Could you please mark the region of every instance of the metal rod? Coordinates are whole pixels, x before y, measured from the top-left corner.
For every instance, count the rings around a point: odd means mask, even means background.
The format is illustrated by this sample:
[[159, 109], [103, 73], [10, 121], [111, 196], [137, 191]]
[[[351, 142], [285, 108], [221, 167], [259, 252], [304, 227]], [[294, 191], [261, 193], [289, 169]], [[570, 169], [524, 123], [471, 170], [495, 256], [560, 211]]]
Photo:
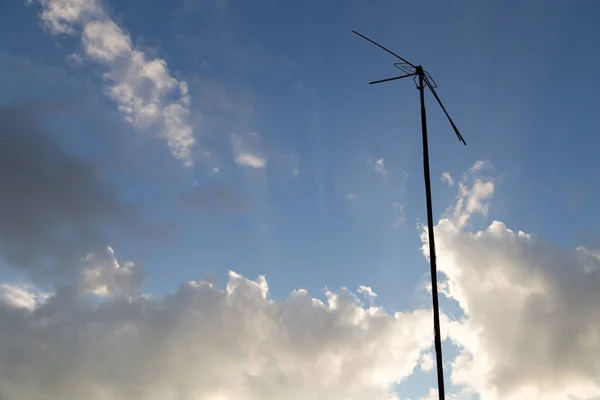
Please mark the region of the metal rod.
[[369, 84], [376, 84], [390, 81], [402, 79], [407, 77], [411, 77], [416, 75], [416, 73], [412, 73], [410, 74], [404, 75], [391, 78], [388, 78], [380, 80], [369, 82]]
[[449, 114], [441, 101], [432, 84], [425, 80], [425, 82], [428, 87], [432, 93], [445, 114], [460, 142], [461, 141], [466, 146], [466, 142], [462, 135], [451, 118]]
[[445, 395], [443, 371], [443, 364], [441, 340], [440, 330], [439, 305], [437, 283], [437, 273], [434, 232], [430, 175], [428, 145], [426, 113], [424, 91], [425, 87], [424, 78], [424, 72], [422, 66], [417, 66], [416, 71], [418, 75], [421, 111], [422, 138], [423, 144], [423, 160], [427, 207], [430, 267], [431, 275], [432, 290], [434, 325], [435, 343], [439, 400], [445, 400]]
[[412, 67], [416, 67], [411, 63], [397, 54], [393, 52], [385, 47], [374, 41], [356, 31], [353, 30], [352, 32], [357, 35], [373, 44], [387, 52], [396, 57], [405, 63], [411, 65]]

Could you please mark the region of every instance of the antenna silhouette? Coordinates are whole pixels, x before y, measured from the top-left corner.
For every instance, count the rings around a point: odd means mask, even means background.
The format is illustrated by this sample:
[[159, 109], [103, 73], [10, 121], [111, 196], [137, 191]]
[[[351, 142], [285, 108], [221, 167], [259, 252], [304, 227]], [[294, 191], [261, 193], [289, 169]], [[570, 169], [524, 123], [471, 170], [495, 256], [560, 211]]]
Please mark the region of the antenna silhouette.
[[429, 89], [448, 119], [459, 141], [466, 145], [466, 142], [448, 113], [435, 90], [437, 86], [435, 82], [429, 73], [425, 71], [421, 65], [415, 65], [388, 49], [354, 30], [353, 33], [378, 47], [399, 59], [402, 62], [393, 64], [405, 74], [402, 75], [370, 82], [368, 84], [375, 84], [399, 80], [405, 78], [412, 77], [416, 84], [420, 94], [421, 118], [423, 149], [423, 156], [424, 176], [426, 193], [430, 264], [434, 321], [435, 343], [439, 400], [445, 400], [445, 396], [443, 370], [443, 362], [441, 342], [439, 312], [439, 305], [437, 283], [437, 274], [435, 244], [432, 207], [429, 160], [427, 130], [427, 124], [425, 104], [425, 86]]

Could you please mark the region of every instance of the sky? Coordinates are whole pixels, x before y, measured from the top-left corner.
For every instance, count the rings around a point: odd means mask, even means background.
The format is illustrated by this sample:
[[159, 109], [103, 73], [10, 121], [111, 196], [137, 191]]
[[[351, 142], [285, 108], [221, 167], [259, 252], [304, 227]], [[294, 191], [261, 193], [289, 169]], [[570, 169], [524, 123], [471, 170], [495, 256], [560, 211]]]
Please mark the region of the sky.
[[600, 399], [600, 321], [600, 246], [597, 136], [600, 55], [596, 52], [600, 7], [593, 2], [539, 1], [469, 2], [314, 1], [294, 2], [222, 0], [4, 0], [0, 6], [0, 399], [182, 400], [297, 399], [354, 400], [437, 400], [418, 92], [408, 79], [373, 86], [366, 83], [399, 74], [393, 57], [351, 33], [357, 30], [428, 70], [438, 85], [437, 91], [469, 145], [460, 144], [432, 96], [426, 95], [447, 398], [463, 400], [591, 400]]

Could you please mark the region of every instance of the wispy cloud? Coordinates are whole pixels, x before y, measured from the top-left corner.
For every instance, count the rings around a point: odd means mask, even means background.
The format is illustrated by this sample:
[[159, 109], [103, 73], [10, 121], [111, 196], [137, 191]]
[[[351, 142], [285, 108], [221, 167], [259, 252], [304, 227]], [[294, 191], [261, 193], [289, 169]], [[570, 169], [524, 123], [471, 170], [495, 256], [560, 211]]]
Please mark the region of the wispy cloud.
[[241, 151], [235, 157], [235, 161], [239, 166], [243, 166], [255, 168], [264, 168], [266, 165], [266, 159], [263, 158], [256, 155]]
[[449, 186], [451, 187], [454, 186], [454, 182], [452, 177], [450, 173], [448, 172], [443, 172], [441, 177], [441, 181], [445, 183]]
[[372, 170], [377, 173], [383, 175], [385, 175], [387, 172], [385, 165], [384, 159], [382, 158], [374, 159], [370, 156], [367, 160], [367, 163]]
[[392, 204], [393, 212], [393, 221], [392, 225], [395, 229], [399, 227], [403, 224], [405, 220], [404, 211], [404, 205], [397, 201]]
[[476, 174], [490, 164], [482, 161], [477, 161], [463, 176], [458, 184], [458, 190], [457, 201], [453, 211], [456, 224], [460, 228], [464, 227], [472, 215], [478, 213], [483, 215], [487, 215], [488, 207], [488, 201], [493, 194], [494, 190], [493, 179], [482, 179]]
[[371, 287], [362, 285], [360, 285], [357, 290], [358, 293], [362, 294], [367, 301], [370, 305], [374, 305], [376, 299], [378, 295], [373, 291]]
[[193, 166], [191, 150], [195, 143], [193, 132], [188, 120], [189, 115], [190, 99], [186, 82], [175, 78], [169, 73], [166, 62], [161, 58], [150, 59], [140, 50], [134, 46], [128, 33], [113, 21], [98, 0], [29, 0], [40, 4], [42, 8], [40, 16], [48, 32], [55, 35], [81, 36], [81, 55], [75, 55], [82, 60], [92, 62], [104, 68], [103, 79], [105, 83], [104, 94], [114, 101], [126, 120], [137, 128], [146, 129], [157, 125], [160, 129], [162, 138], [166, 141], [173, 155], [187, 166]]
[[234, 161], [238, 166], [259, 169], [265, 168], [267, 164], [266, 158], [262, 156], [261, 152], [262, 142], [260, 136], [254, 133], [244, 135], [236, 134], [232, 135], [231, 140]]

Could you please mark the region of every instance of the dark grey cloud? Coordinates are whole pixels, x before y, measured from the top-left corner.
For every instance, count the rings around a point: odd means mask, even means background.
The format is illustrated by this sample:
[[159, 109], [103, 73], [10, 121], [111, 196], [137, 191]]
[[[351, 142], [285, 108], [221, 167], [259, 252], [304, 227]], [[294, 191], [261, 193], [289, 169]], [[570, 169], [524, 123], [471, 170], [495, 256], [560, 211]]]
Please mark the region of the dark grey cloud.
[[42, 127], [42, 115], [30, 103], [28, 107], [0, 107], [0, 252], [5, 261], [14, 266], [37, 271], [51, 269], [55, 266], [67, 267], [88, 252], [105, 246], [101, 233], [104, 228], [112, 223], [124, 223], [134, 214], [131, 206], [121, 203], [107, 184], [101, 181], [91, 161], [68, 154]]

